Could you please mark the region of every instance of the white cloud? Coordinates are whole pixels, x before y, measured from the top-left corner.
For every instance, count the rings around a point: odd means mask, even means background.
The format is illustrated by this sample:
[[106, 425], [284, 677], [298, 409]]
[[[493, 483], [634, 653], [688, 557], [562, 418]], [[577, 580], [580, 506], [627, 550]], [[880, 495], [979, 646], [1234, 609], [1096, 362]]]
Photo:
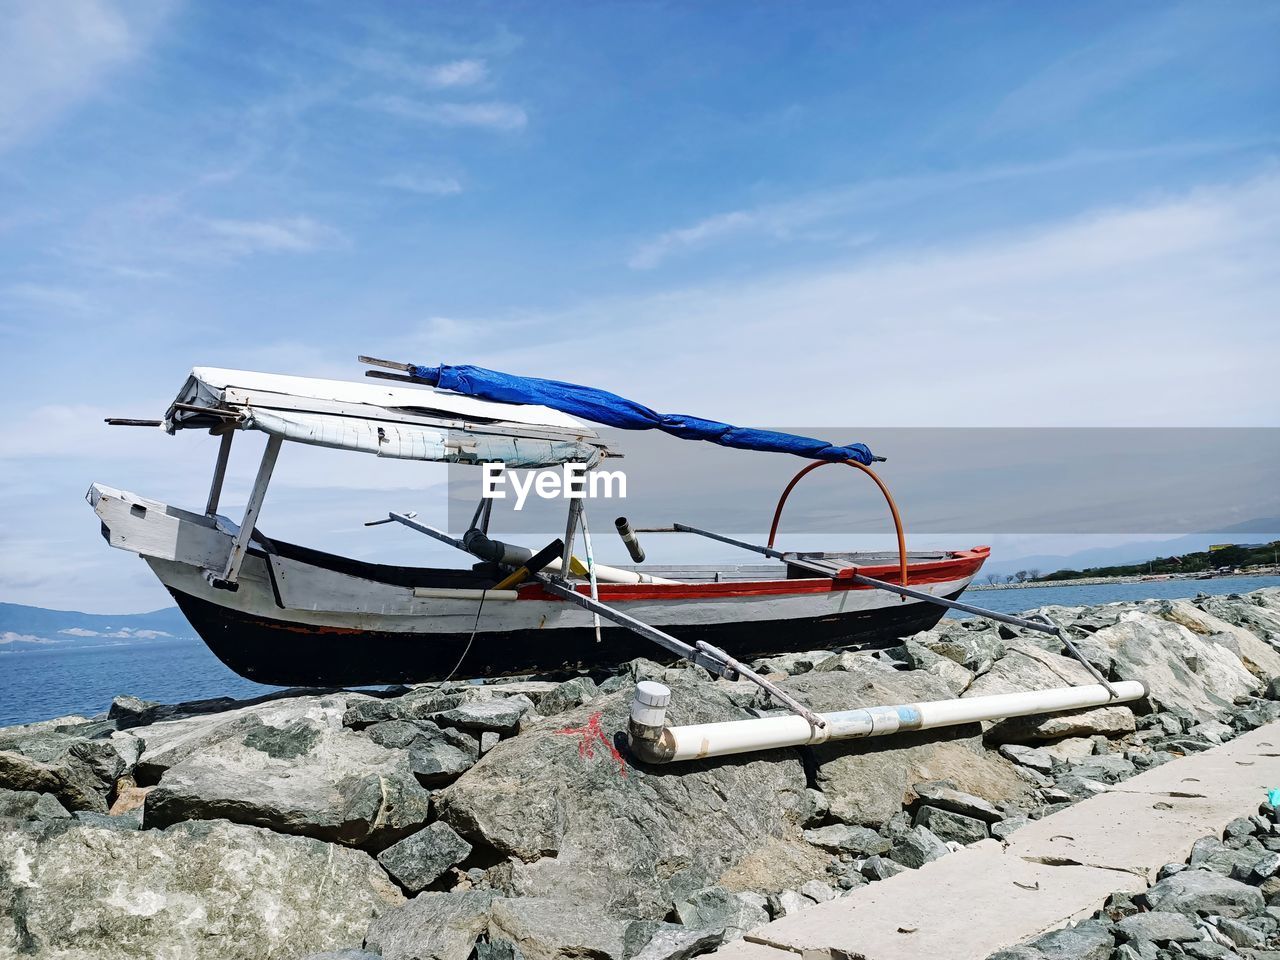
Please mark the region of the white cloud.
[[84, 293], [66, 287], [24, 282], [10, 285], [0, 290], [0, 304], [66, 313], [82, 314], [91, 311], [91, 301]]
[[98, 631], [88, 629], [79, 627], [62, 629], [58, 633], [78, 637], [95, 637], [100, 635]]
[[478, 59], [461, 59], [427, 68], [424, 73], [424, 79], [427, 85], [436, 88], [452, 88], [473, 86], [482, 82], [488, 77], [488, 70], [485, 61]]
[[[1017, 231], [859, 257], [842, 264], [757, 274], [753, 279], [587, 303], [568, 311], [510, 319], [522, 335], [490, 334], [467, 362], [604, 386], [649, 404], [744, 423], [912, 426], [1280, 425], [1280, 407], [1273, 390], [1275, 303], [1280, 302], [1280, 278], [1271, 265], [1280, 258], [1280, 175], [1271, 175]], [[391, 355], [434, 356], [439, 347], [426, 335]]]
[[423, 64], [420, 57], [403, 55], [388, 47], [344, 51], [341, 55], [345, 60], [361, 69], [388, 79], [410, 82], [429, 89], [456, 89], [476, 86], [485, 82], [490, 75], [485, 59], [473, 57]]
[[387, 177], [380, 181], [382, 185], [409, 192], [433, 196], [448, 196], [460, 194], [464, 189], [457, 177], [405, 172]]
[[105, 0], [21, 0], [7, 6], [0, 20], [0, 151], [6, 150], [42, 132], [93, 95], [101, 88], [114, 71], [140, 56], [171, 6], [164, 2], [124, 5]]
[[335, 229], [303, 215], [302, 217], [256, 220], [228, 219], [206, 219], [201, 222], [209, 237], [213, 248], [237, 257], [260, 252], [305, 252], [333, 244], [340, 236]]
[[863, 245], [875, 237], [864, 225], [872, 215], [891, 208], [976, 185], [1018, 181], [1075, 170], [1085, 170], [1111, 164], [1167, 158], [1209, 155], [1239, 148], [1245, 144], [1186, 142], [1143, 148], [1101, 151], [1081, 151], [1035, 163], [1005, 164], [967, 170], [869, 180], [831, 187], [786, 199], [709, 215], [688, 225], [667, 230], [639, 244], [626, 262], [633, 270], [653, 269], [671, 258], [699, 251], [727, 241], [763, 237], [777, 242], [809, 235], [806, 231], [830, 225], [838, 228], [843, 246]]
[[378, 95], [367, 98], [363, 101], [366, 106], [397, 116], [443, 127], [488, 129], [498, 131], [511, 131], [523, 129], [527, 124], [528, 118], [524, 108], [504, 101], [442, 102], [421, 101], [398, 95]]

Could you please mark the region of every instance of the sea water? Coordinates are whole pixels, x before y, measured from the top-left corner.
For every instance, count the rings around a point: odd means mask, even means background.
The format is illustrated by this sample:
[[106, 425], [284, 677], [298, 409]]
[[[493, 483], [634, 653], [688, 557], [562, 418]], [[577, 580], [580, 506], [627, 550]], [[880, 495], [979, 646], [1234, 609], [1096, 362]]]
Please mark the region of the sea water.
[[[199, 640], [176, 638], [115, 640], [88, 644], [53, 644], [13, 651], [0, 650], [0, 726], [75, 714], [92, 716], [106, 710], [113, 696], [124, 694], [166, 703], [216, 697], [248, 698], [280, 689], [244, 680], [222, 664]], [[977, 591], [964, 595], [967, 601], [996, 611], [1014, 613], [1049, 604], [1074, 606], [1147, 599], [1189, 598], [1201, 593], [1217, 594], [1240, 593], [1280, 584], [1279, 577], [1225, 577], [1202, 581], [1186, 580]]]

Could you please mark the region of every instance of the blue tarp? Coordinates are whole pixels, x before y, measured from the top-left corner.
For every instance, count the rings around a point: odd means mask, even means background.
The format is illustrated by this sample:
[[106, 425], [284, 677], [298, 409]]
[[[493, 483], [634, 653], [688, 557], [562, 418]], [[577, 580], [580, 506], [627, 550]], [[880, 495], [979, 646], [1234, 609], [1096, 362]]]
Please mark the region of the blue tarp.
[[415, 366], [408, 368], [411, 375], [441, 389], [489, 401], [517, 404], [538, 404], [603, 425], [630, 430], [657, 429], [683, 439], [704, 440], [731, 448], [786, 453], [817, 460], [854, 460], [863, 464], [872, 464], [873, 455], [866, 445], [860, 443], [838, 446], [817, 439], [777, 432], [738, 427], [720, 422], [681, 414], [661, 414], [643, 405], [600, 389], [552, 380], [515, 376], [470, 365]]

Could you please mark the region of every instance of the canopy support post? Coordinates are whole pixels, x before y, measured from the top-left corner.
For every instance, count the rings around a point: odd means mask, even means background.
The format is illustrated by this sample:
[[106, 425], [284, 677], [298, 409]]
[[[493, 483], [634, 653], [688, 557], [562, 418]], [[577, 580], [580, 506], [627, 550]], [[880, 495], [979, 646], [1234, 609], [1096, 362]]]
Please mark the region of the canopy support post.
[[573, 550], [575, 534], [579, 523], [582, 506], [582, 499], [574, 498], [570, 500], [566, 530], [564, 538], [564, 547], [561, 568], [561, 577], [567, 581], [571, 573], [571, 561]]
[[232, 443], [234, 436], [234, 431], [228, 431], [222, 434], [210, 489], [204, 514], [211, 517], [216, 516], [223, 487]]
[[212, 587], [234, 591], [238, 588], [238, 575], [264, 499], [283, 441], [281, 437], [273, 434], [268, 437], [266, 445], [240, 527], [233, 541], [225, 567], [219, 576], [215, 576], [212, 571], [206, 571], [205, 576]]

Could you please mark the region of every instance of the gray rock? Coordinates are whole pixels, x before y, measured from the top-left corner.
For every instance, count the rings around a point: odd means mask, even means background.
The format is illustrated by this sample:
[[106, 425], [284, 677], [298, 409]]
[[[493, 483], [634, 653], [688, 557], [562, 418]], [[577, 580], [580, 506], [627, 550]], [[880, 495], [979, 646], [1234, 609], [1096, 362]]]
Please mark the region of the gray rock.
[[181, 824], [162, 831], [111, 831], [82, 826], [69, 829], [36, 823], [0, 834], [0, 863], [17, 866], [0, 872], [0, 902], [10, 905], [0, 923], [0, 945], [38, 944], [41, 955], [116, 960], [161, 956], [175, 960], [195, 960], [209, 956], [208, 936], [216, 932], [218, 958], [253, 960], [268, 956], [295, 956], [360, 943], [370, 919], [403, 902], [403, 897], [368, 854], [312, 840], [219, 821]]
[[981, 629], [976, 631], [947, 631], [946, 636], [934, 638], [928, 634], [919, 635], [915, 638], [929, 647], [932, 651], [957, 663], [977, 674], [984, 674], [1007, 653], [1005, 644], [995, 629]]
[[352, 948], [333, 951], [325, 951], [321, 953], [312, 953], [302, 960], [381, 960], [380, 956], [361, 949]]
[[1106, 924], [1096, 920], [1087, 920], [1073, 926], [1051, 932], [1035, 939], [1030, 944], [1046, 960], [1110, 960], [1115, 941]]
[[142, 809], [135, 809], [130, 811], [114, 815], [104, 814], [88, 811], [76, 811], [73, 816], [76, 820], [84, 825], [103, 829], [116, 830], [136, 831], [142, 829]]
[[[1029, 787], [1009, 762], [984, 750], [977, 724], [936, 730], [897, 734], [892, 737], [832, 742], [811, 748], [818, 767], [816, 781], [830, 802], [831, 816], [843, 822], [878, 828], [901, 809], [915, 783], [944, 777], [954, 782], [958, 789], [990, 801], [1014, 800], [1025, 795]], [[839, 671], [816, 671], [781, 681], [779, 685], [813, 709], [823, 711], [848, 709], [852, 705], [869, 706], [951, 699], [950, 689], [936, 678], [919, 671], [900, 671], [864, 657], [852, 668]]]
[[999, 753], [1003, 756], [1012, 761], [1040, 773], [1049, 774], [1053, 773], [1053, 758], [1046, 750], [1019, 744], [1002, 744], [999, 748]]
[[815, 903], [822, 903], [835, 899], [836, 894], [829, 885], [815, 878], [802, 884], [798, 892], [803, 896]]
[[829, 804], [824, 794], [819, 790], [810, 788], [806, 790], [806, 795], [809, 801], [809, 807], [803, 822], [805, 826], [815, 827], [824, 822], [829, 813]]
[[1004, 817], [1004, 813], [988, 801], [956, 789], [951, 781], [927, 781], [913, 785], [912, 789], [917, 799], [912, 807], [918, 807], [922, 804], [981, 820], [987, 823], [997, 822]]
[[861, 857], [887, 853], [891, 846], [890, 840], [870, 828], [841, 824], [834, 824], [829, 826], [804, 831], [805, 840], [821, 848], [835, 852], [851, 853]]
[[482, 731], [480, 736], [479, 745], [479, 750], [482, 755], [486, 753], [494, 747], [500, 741], [501, 737], [497, 732], [491, 731]]
[[1255, 842], [1242, 847], [1231, 847], [1214, 837], [1206, 837], [1198, 840], [1193, 844], [1189, 859], [1190, 866], [1214, 871], [1226, 876], [1247, 872], [1264, 856], [1265, 850]]
[[831, 651], [820, 650], [804, 652], [781, 654], [755, 662], [752, 667], [762, 674], [778, 674], [797, 675], [811, 671], [820, 663], [836, 655]]
[[409, 768], [421, 783], [427, 786], [441, 786], [454, 780], [468, 769], [479, 759], [481, 745], [473, 738], [458, 731], [440, 727], [429, 721], [418, 721], [414, 724], [420, 729], [420, 736], [411, 743], [408, 749]]
[[406, 748], [424, 735], [423, 727], [415, 722], [396, 719], [373, 723], [364, 728], [364, 733], [378, 745], [392, 749]]
[[1116, 925], [1117, 932], [1122, 941], [1152, 942], [1164, 946], [1171, 942], [1195, 941], [1200, 939], [1200, 934], [1196, 925], [1181, 913], [1162, 911], [1151, 911], [1132, 915], [1121, 920]]
[[0, 738], [0, 788], [51, 794], [67, 809], [107, 812], [106, 798], [114, 783], [114, 777], [105, 780], [102, 773], [124, 775], [125, 765], [107, 742], [90, 740], [63, 734], [34, 733]]
[[434, 718], [439, 724], [459, 727], [463, 729], [504, 733], [515, 733], [525, 714], [533, 709], [533, 702], [523, 694], [517, 696], [474, 701], [443, 712]]
[[1149, 889], [1135, 897], [1135, 902], [1147, 909], [1193, 914], [1217, 914], [1233, 918], [1260, 913], [1266, 905], [1258, 889], [1205, 869], [1188, 869], [1159, 881]]
[[[637, 946], [635, 931], [629, 930], [635, 921], [610, 913], [601, 913], [598, 905], [576, 901], [537, 897], [521, 897], [494, 901], [489, 930], [513, 941], [527, 960], [570, 960], [574, 958], [595, 958], [599, 960], [622, 960]], [[656, 924], [641, 925], [642, 943], [649, 941]]]
[[768, 898], [768, 907], [769, 913], [775, 920], [785, 916], [793, 915], [815, 904], [813, 901], [805, 897], [796, 891], [785, 889], [771, 894]]
[[1059, 740], [1068, 737], [1086, 737], [1095, 735], [1120, 736], [1135, 731], [1135, 720], [1132, 710], [1126, 706], [1106, 706], [1060, 714], [1008, 718], [996, 723], [987, 732], [986, 736], [989, 743], [1030, 743]]
[[399, 703], [395, 700], [366, 697], [351, 697], [342, 715], [342, 725], [354, 729], [364, 729], [375, 724], [401, 720]]
[[733, 939], [769, 920], [769, 912], [751, 898], [732, 893], [720, 886], [711, 886], [696, 892], [686, 900], [675, 904], [675, 911], [684, 927], [699, 929], [717, 929], [725, 931], [725, 939]]
[[377, 857], [379, 864], [410, 893], [416, 893], [426, 888], [453, 866], [463, 861], [472, 852], [472, 847], [444, 822], [436, 822], [384, 849]]
[[891, 850], [890, 857], [897, 862], [909, 868], [918, 868], [947, 854], [949, 849], [944, 842], [925, 827], [915, 827], [899, 842]]
[[916, 640], [910, 639], [904, 643], [904, 658], [910, 667], [928, 673], [943, 682], [952, 692], [953, 696], [959, 697], [973, 683], [975, 676], [971, 670], [949, 658], [943, 656]]
[[344, 702], [340, 696], [276, 701], [269, 710], [241, 713], [193, 727], [190, 741], [169, 743], [168, 760], [176, 759], [146, 796], [144, 822], [148, 828], [197, 819], [225, 819], [330, 841], [380, 848], [416, 830], [428, 820], [430, 797], [411, 772], [408, 752], [381, 747], [364, 735], [341, 726]]
[[867, 858], [862, 865], [860, 872], [863, 877], [870, 881], [884, 880], [900, 873], [906, 868], [890, 859], [878, 855]]
[[536, 707], [538, 714], [545, 716], [552, 716], [581, 705], [600, 695], [600, 691], [596, 684], [589, 676], [576, 677], [559, 684], [539, 700]]
[[1002, 841], [1007, 840], [1010, 835], [1030, 822], [1029, 818], [1025, 816], [1014, 816], [1006, 819], [990, 826], [990, 830], [991, 836]]
[[936, 807], [926, 806], [918, 808], [915, 820], [916, 825], [924, 827], [944, 842], [951, 841], [966, 845], [988, 838], [988, 829], [986, 821], [967, 816]]
[[475, 946], [475, 960], [524, 960], [523, 955], [515, 944], [509, 940], [499, 937], [490, 937], [489, 939], [478, 941]]
[[1253, 886], [1260, 886], [1265, 881], [1280, 872], [1280, 853], [1270, 852], [1245, 868], [1243, 865], [1233, 867], [1230, 874], [1232, 878]]
[[490, 891], [466, 891], [462, 892], [422, 892], [398, 909], [387, 913], [370, 923], [364, 943], [365, 947], [387, 960], [468, 960], [476, 940], [489, 926], [490, 913], [496, 896]]
[[1109, 784], [1128, 778], [1137, 772], [1136, 766], [1123, 755], [1114, 754], [1095, 755], [1069, 764], [1071, 774], [1086, 779]]
[[1213, 917], [1210, 921], [1218, 931], [1237, 947], [1246, 948], [1258, 948], [1263, 946], [1266, 938], [1262, 932], [1241, 921], [1228, 917]]
[[[797, 753], [779, 751], [647, 769], [632, 763], [616, 748], [629, 719], [630, 689], [599, 698], [492, 748], [466, 775], [434, 796], [438, 815], [473, 843], [479, 839], [502, 855], [515, 858], [511, 888], [521, 896], [571, 900], [586, 904], [608, 903], [637, 917], [663, 920], [672, 902], [716, 881], [729, 869], [758, 854], [762, 872], [788, 861], [787, 851], [810, 850], [800, 842], [798, 825], [808, 811], [804, 769]], [[689, 670], [669, 670], [660, 676], [674, 691], [667, 717], [674, 724], [740, 719], [750, 716], [715, 685], [701, 681]], [[768, 888], [767, 873], [750, 885]], [[709, 817], [717, 823], [715, 831], [704, 828]]]
[[1110, 649], [1115, 658], [1115, 679], [1142, 681], [1147, 685], [1149, 702], [1159, 710], [1174, 709], [1190, 713], [1197, 721], [1216, 719], [1216, 714], [1229, 709], [1237, 699], [1258, 692], [1263, 685], [1252, 676], [1238, 657], [1227, 648], [1195, 633], [1182, 625], [1141, 613], [1131, 611], [1124, 614], [1119, 622], [1096, 633], [1093, 639]]
[[12, 820], [31, 821], [69, 818], [71, 815], [54, 795], [26, 790], [0, 789], [0, 820], [8, 819]]
[[680, 924], [662, 923], [649, 941], [632, 960], [690, 960], [694, 955], [710, 950], [724, 942], [724, 934], [722, 930], [708, 929], [690, 929]]

